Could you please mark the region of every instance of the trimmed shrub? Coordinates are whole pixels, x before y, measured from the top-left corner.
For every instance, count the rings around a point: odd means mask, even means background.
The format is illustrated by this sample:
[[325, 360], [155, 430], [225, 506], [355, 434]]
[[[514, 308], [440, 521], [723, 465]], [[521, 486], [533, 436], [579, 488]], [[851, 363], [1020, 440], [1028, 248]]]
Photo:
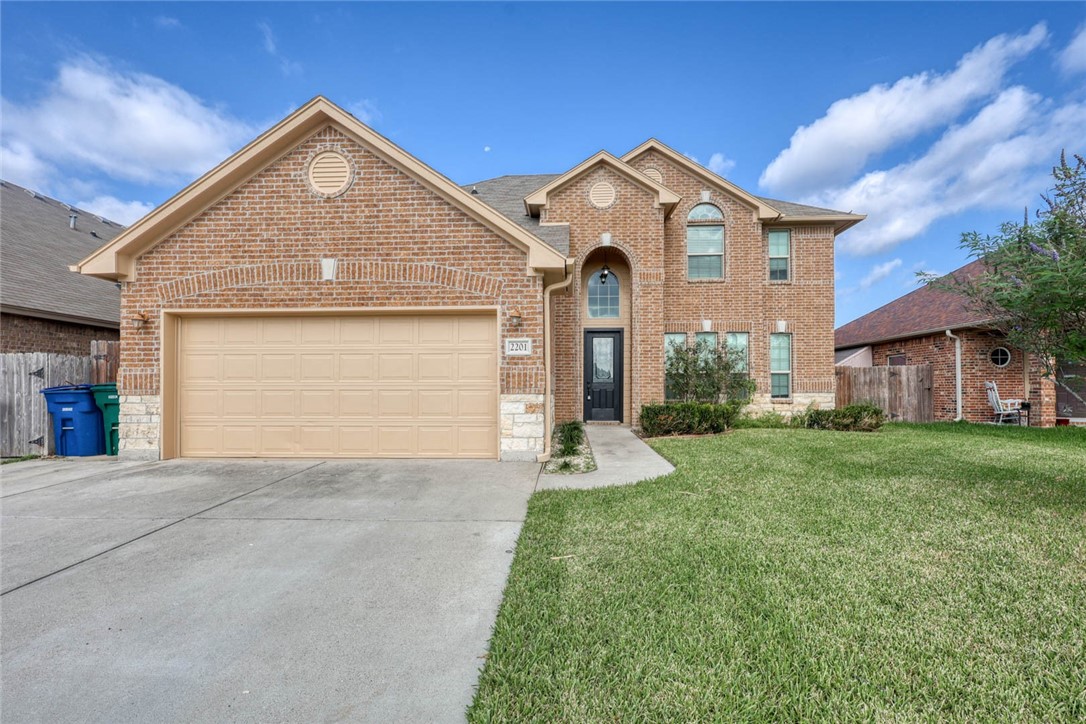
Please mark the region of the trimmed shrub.
[[862, 403], [829, 410], [811, 409], [801, 415], [795, 416], [793, 420], [795, 426], [810, 429], [821, 429], [843, 431], [858, 431], [865, 432], [878, 430], [885, 421], [885, 415], [881, 408], [869, 403]]
[[764, 428], [777, 429], [781, 429], [790, 427], [790, 421], [781, 414], [774, 411], [767, 411], [757, 415], [746, 415], [738, 417], [734, 422], [733, 427], [738, 428], [760, 429]]
[[649, 437], [691, 434], [711, 434], [724, 432], [732, 426], [744, 404], [742, 400], [733, 400], [723, 403], [674, 402], [670, 403], [643, 405], [640, 418], [642, 431]]

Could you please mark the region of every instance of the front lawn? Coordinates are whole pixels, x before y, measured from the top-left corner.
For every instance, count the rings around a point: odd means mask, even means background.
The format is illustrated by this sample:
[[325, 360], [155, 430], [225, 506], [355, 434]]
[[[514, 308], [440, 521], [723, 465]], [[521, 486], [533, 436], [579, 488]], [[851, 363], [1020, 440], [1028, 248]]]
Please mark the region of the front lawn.
[[542, 491], [532, 498], [470, 720], [477, 721], [931, 720], [1086, 719], [1086, 430], [944, 425], [889, 425], [877, 434], [795, 430], [741, 430], [719, 437], [655, 440], [652, 445], [678, 467], [672, 475], [633, 486], [591, 491]]

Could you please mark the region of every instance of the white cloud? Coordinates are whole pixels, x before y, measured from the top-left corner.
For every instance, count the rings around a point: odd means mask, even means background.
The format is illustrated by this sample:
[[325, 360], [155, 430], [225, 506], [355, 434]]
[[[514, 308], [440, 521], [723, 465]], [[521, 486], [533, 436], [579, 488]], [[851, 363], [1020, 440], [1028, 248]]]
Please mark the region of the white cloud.
[[974, 103], [998, 92], [1008, 69], [1046, 41], [1049, 32], [1042, 22], [1023, 35], [998, 35], [963, 56], [954, 70], [940, 75], [927, 72], [899, 79], [893, 85], [877, 84], [862, 93], [834, 102], [823, 117], [796, 130], [788, 147], [769, 164], [761, 176], [760, 184], [774, 192], [797, 195], [813, 193], [826, 186], [845, 182], [859, 172], [872, 157], [918, 135], [954, 121]]
[[1056, 65], [1067, 75], [1086, 72], [1086, 22], [1078, 28], [1073, 39], [1058, 56]]
[[860, 290], [866, 290], [885, 279], [895, 270], [901, 266], [903, 262], [900, 258], [896, 258], [888, 262], [874, 266], [868, 274], [860, 281], [859, 286]]
[[1046, 177], [1062, 148], [1072, 148], [1081, 143], [1082, 129], [1086, 127], [1086, 104], [1070, 104], [1060, 107], [1021, 87], [1013, 87], [1005, 91], [964, 124], [949, 128], [921, 157], [891, 168], [869, 172], [850, 185], [805, 198], [804, 202], [868, 214], [868, 220], [839, 239], [839, 248], [847, 253], [866, 254], [882, 252], [922, 233], [937, 220], [974, 208], [998, 208], [1035, 203], [1039, 193], [1047, 187]]
[[119, 70], [103, 62], [84, 56], [62, 63], [56, 78], [42, 97], [23, 104], [3, 100], [5, 170], [10, 159], [18, 172], [27, 175], [42, 174], [42, 169], [62, 164], [93, 170], [116, 179], [165, 185], [189, 181], [215, 166], [256, 133], [252, 127], [182, 89], [155, 76]]
[[157, 16], [154, 20], [155, 25], [160, 28], [169, 29], [182, 27], [182, 24], [179, 19], [167, 16]]
[[347, 110], [358, 119], [367, 125], [371, 125], [382, 120], [383, 116], [376, 104], [372, 99], [365, 98], [353, 103], [347, 105]]
[[723, 176], [733, 170], [736, 164], [735, 160], [727, 159], [724, 154], [720, 152], [716, 152], [711, 155], [708, 166], [711, 171], [719, 175]]
[[10, 143], [4, 142], [0, 147], [0, 178], [32, 190], [42, 191], [48, 187], [54, 171], [51, 166], [36, 155], [31, 147], [20, 141], [14, 141]]
[[682, 155], [684, 156], [695, 163], [696, 163], [700, 164], [700, 162], [696, 156], [690, 153], [683, 153]]
[[485, 152], [489, 152], [492, 150], [491, 147], [492, 146], [487, 145], [483, 147], [483, 151]]
[[93, 213], [98, 216], [126, 225], [130, 225], [144, 216], [154, 208], [153, 204], [136, 201], [123, 201], [112, 196], [102, 195], [87, 201], [82, 201], [75, 204], [76, 207]]
[[279, 62], [281, 72], [287, 76], [300, 74], [302, 69], [300, 64], [287, 58], [279, 52], [277, 38], [271, 27], [267, 22], [262, 21], [257, 23], [257, 28], [261, 31], [264, 50], [271, 56]]

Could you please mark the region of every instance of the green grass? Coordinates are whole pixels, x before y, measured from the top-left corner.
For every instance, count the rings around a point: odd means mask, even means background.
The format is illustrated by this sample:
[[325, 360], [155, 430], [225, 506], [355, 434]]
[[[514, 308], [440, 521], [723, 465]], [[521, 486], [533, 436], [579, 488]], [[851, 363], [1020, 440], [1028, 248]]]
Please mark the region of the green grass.
[[944, 425], [889, 425], [880, 433], [750, 429], [711, 438], [653, 440], [654, 447], [677, 465], [675, 474], [634, 486], [590, 491], [543, 491], [532, 497], [477, 695], [468, 715], [472, 721], [955, 720], [1084, 720], [1086, 712], [1086, 430]]
[[0, 465], [5, 464], [9, 464], [31, 460], [41, 459], [42, 455], [24, 455], [26, 456], [10, 457], [0, 459]]

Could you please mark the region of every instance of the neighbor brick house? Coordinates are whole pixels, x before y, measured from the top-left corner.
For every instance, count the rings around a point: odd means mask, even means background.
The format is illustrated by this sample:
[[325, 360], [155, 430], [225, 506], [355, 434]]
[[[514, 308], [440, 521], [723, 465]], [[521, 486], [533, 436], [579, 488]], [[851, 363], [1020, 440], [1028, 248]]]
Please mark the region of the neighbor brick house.
[[[1086, 409], [1064, 390], [1042, 376], [1044, 370], [1038, 359], [1008, 345], [1003, 335], [991, 327], [992, 319], [971, 309], [965, 297], [928, 285], [919, 288], [837, 329], [835, 333], [835, 345], [838, 364], [857, 366], [906, 365], [930, 364], [932, 368], [934, 413], [937, 420], [950, 421], [960, 419], [973, 422], [992, 422], [995, 416], [987, 398], [985, 382], [995, 382], [1002, 398], [1028, 400], [1030, 404], [1029, 423], [1036, 426], [1086, 422]], [[954, 276], [965, 279], [984, 272], [983, 260], [976, 260], [953, 272]], [[1062, 363], [1059, 371], [1086, 391], [1082, 376], [1086, 370]]]
[[603, 151], [561, 175], [508, 176], [459, 187], [328, 101], [318, 96], [75, 267], [79, 272], [122, 282], [122, 455], [145, 457], [208, 456], [494, 457], [535, 460], [548, 454], [550, 428], [566, 419], [608, 420], [636, 426], [641, 404], [663, 400], [665, 345], [692, 341], [699, 334], [743, 350], [757, 390], [754, 406], [785, 411], [833, 403], [833, 248], [835, 235], [862, 220], [863, 216], [755, 197], [652, 139], [619, 158]]
[[0, 181], [0, 242], [3, 258], [0, 268], [0, 352], [11, 353], [39, 352], [83, 356], [90, 354], [90, 342], [96, 340], [118, 340], [119, 334], [120, 293], [114, 284], [71, 274], [68, 267], [113, 238], [123, 229], [121, 225], [6, 181]]

